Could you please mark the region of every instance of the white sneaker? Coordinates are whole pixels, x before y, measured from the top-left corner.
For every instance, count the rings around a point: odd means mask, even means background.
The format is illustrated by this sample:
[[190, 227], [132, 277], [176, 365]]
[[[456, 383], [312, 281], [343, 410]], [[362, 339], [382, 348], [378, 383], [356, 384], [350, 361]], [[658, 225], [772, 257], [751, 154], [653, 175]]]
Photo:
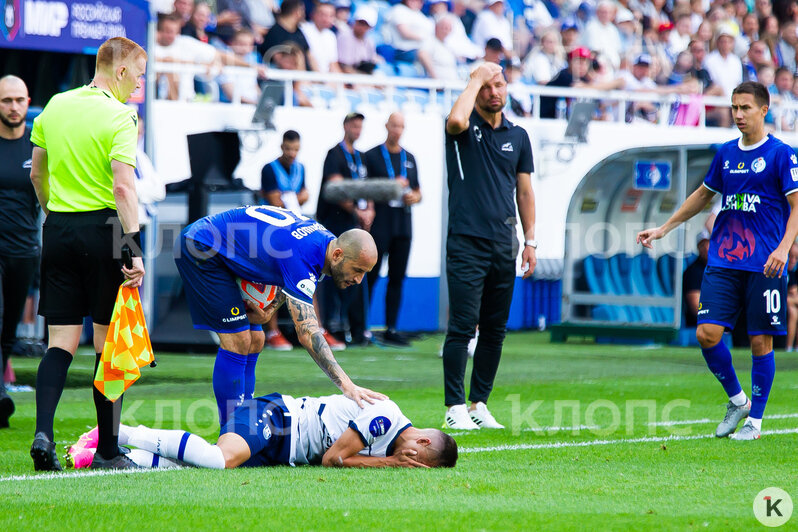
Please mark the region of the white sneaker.
[[505, 427], [497, 422], [494, 417], [487, 408], [485, 403], [481, 402], [477, 402], [475, 410], [468, 411], [473, 422], [481, 428], [500, 429], [504, 429]]
[[446, 412], [443, 428], [449, 428], [459, 430], [478, 430], [480, 427], [470, 418], [465, 404], [451, 406]]

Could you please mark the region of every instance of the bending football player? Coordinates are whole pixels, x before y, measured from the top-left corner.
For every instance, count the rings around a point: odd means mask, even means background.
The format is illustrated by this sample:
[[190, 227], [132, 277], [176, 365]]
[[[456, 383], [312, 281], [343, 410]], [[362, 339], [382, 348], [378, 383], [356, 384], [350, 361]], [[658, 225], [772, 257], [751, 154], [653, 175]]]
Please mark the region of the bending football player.
[[[297, 398], [274, 393], [269, 395], [248, 400], [234, 410], [215, 445], [196, 435], [180, 430], [164, 430], [120, 425], [119, 444], [137, 447], [128, 453], [128, 457], [142, 467], [172, 467], [184, 465], [215, 469], [310, 464], [332, 467], [453, 467], [457, 459], [457, 444], [451, 436], [436, 429], [416, 429], [395, 403], [389, 400], [378, 401], [361, 408], [353, 401], [341, 395]], [[92, 445], [96, 446], [96, 428], [82, 437], [70, 450], [68, 461], [78, 467], [91, 463]]]

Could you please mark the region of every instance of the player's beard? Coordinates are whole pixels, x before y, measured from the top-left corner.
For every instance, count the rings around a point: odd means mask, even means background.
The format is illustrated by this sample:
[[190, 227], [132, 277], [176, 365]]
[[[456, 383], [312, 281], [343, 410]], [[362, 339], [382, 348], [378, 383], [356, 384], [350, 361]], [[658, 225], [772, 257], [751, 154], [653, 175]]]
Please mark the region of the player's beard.
[[346, 278], [345, 274], [343, 270], [343, 261], [339, 262], [341, 263], [331, 265], [331, 272], [333, 280], [337, 288], [344, 289], [348, 287], [346, 283]]
[[504, 107], [506, 102], [501, 101], [497, 104], [492, 104], [488, 101], [480, 104], [480, 107], [484, 112], [493, 114], [498, 113], [502, 111]]
[[15, 122], [10, 121], [5, 115], [0, 114], [0, 121], [7, 127], [11, 129], [15, 129], [15, 128], [19, 127], [26, 122], [23, 116], [19, 121]]

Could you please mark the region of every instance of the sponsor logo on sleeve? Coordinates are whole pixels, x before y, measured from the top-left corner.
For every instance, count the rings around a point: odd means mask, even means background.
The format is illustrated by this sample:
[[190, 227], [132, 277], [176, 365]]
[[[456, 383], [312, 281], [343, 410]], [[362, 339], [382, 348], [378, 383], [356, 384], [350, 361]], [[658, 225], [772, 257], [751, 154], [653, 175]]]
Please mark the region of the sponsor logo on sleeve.
[[371, 420], [369, 427], [369, 431], [372, 436], [376, 438], [384, 435], [390, 430], [391, 424], [390, 420], [384, 416], [379, 416]]
[[310, 279], [304, 279], [298, 282], [296, 286], [299, 291], [309, 297], [313, 297], [314, 291], [315, 293], [316, 284], [315, 280]]
[[795, 168], [791, 168], [790, 171], [791, 177], [793, 181], [798, 181], [798, 167], [793, 167]]

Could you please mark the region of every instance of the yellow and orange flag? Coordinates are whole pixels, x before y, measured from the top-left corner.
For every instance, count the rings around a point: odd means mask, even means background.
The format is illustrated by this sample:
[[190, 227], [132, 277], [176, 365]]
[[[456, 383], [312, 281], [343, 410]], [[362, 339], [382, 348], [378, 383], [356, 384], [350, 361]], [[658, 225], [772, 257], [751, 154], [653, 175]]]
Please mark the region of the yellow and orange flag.
[[132, 288], [121, 286], [118, 293], [99, 365], [95, 377], [94, 386], [111, 401], [118, 399], [141, 375], [140, 368], [150, 363], [155, 359], [146, 324], [138, 288]]

